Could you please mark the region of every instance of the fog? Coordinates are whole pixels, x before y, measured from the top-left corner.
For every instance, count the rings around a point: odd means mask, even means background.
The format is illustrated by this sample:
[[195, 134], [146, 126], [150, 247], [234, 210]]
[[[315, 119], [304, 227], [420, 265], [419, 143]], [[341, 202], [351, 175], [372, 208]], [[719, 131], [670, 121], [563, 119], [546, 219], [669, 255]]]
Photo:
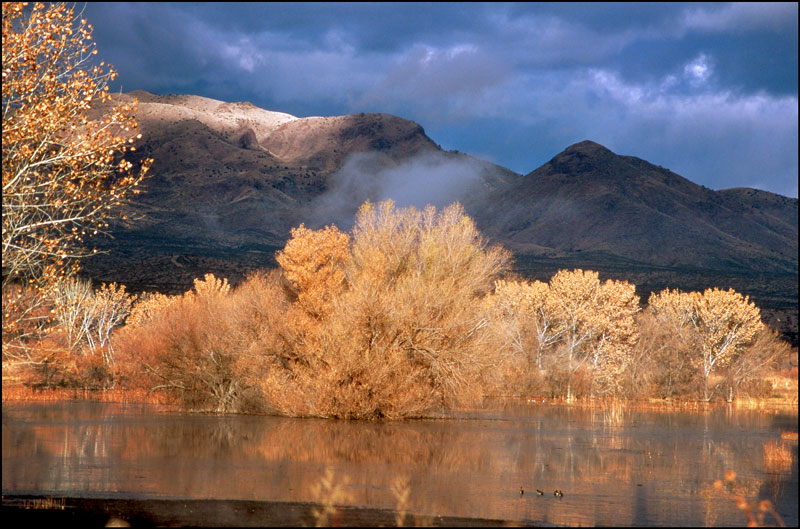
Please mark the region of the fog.
[[349, 229], [353, 224], [355, 214], [359, 206], [367, 200], [378, 202], [388, 199], [394, 200], [397, 206], [423, 208], [429, 204], [440, 208], [463, 199], [476, 192], [485, 169], [479, 161], [472, 158], [444, 153], [423, 153], [398, 163], [381, 153], [370, 152], [366, 153], [356, 153], [348, 157], [342, 168], [331, 176], [327, 191], [312, 203], [307, 220], [308, 226], [319, 227], [329, 224], [334, 224], [343, 229]]

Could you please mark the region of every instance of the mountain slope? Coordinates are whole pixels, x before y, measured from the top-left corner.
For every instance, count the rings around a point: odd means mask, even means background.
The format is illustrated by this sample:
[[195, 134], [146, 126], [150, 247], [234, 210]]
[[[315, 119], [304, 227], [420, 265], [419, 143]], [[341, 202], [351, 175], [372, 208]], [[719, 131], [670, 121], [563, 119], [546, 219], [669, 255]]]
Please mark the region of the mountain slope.
[[[141, 91], [115, 96], [115, 103], [128, 103], [137, 98], [137, 117], [142, 138], [133, 159], [149, 157], [154, 160], [149, 176], [125, 213], [136, 222], [117, 221], [111, 228], [113, 239], [96, 239], [97, 246], [108, 253], [86, 261], [86, 274], [102, 281], [124, 281], [136, 289], [180, 290], [191, 286], [193, 277], [211, 272], [238, 280], [250, 269], [274, 266], [274, 252], [288, 240], [290, 228], [304, 222], [312, 226], [351, 222], [357, 208], [365, 199], [382, 200], [406, 186], [404, 174], [415, 163], [415, 170], [439, 170], [439, 177], [426, 178], [424, 189], [408, 199], [422, 206], [433, 196], [430, 190], [440, 187], [440, 199], [448, 202], [500, 185], [519, 174], [461, 153], [445, 152], [426, 135], [420, 124], [387, 114], [355, 114], [346, 116], [301, 118], [257, 108], [249, 103], [229, 103], [197, 96], [177, 95], [160, 96]], [[444, 172], [439, 169], [452, 166], [469, 173], [469, 178]], [[104, 112], [101, 105], [94, 112]]]
[[662, 266], [687, 266], [719, 270], [790, 272], [797, 269], [797, 200], [755, 190], [719, 192], [700, 186], [670, 171], [634, 157], [617, 155], [597, 143], [584, 141], [569, 147], [542, 166], [489, 197], [483, 210], [476, 213], [491, 235], [520, 251], [527, 251], [533, 245], [569, 252], [577, 251], [604, 252], [635, 261]]

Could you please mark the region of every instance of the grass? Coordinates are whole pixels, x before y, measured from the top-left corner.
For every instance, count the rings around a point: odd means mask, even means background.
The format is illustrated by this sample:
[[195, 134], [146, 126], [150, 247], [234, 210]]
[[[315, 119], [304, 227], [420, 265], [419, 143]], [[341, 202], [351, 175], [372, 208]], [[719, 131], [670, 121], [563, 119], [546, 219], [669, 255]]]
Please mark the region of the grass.
[[[764, 444], [764, 464], [766, 469], [771, 472], [781, 473], [791, 471], [793, 459], [791, 449], [786, 441], [769, 441]], [[798, 435], [795, 432], [795, 437]]]
[[47, 497], [45, 498], [41, 498], [27, 499], [23, 501], [22, 506], [23, 509], [50, 510], [65, 510], [66, 501], [65, 498], [56, 499], [51, 497]]
[[[723, 409], [730, 406], [742, 410], [758, 410], [766, 412], [797, 410], [797, 393], [788, 393], [761, 399], [748, 398], [737, 399], [731, 403], [720, 401], [707, 402], [684, 399], [665, 399], [651, 398], [630, 400], [626, 399], [588, 398], [568, 401], [562, 398], [539, 399], [533, 398], [497, 397], [501, 399], [520, 400], [531, 405], [542, 405], [555, 404], [602, 410], [608, 417], [608, 423], [614, 422], [614, 417], [618, 417], [622, 411], [663, 411], [704, 412], [715, 409]], [[16, 380], [3, 378], [2, 402], [23, 401], [30, 402], [83, 400], [101, 402], [130, 403], [143, 403], [156, 405], [171, 409], [179, 408], [166, 393], [149, 391], [142, 389], [130, 389], [120, 388], [101, 390], [91, 390], [76, 388], [34, 388]]]
[[531, 405], [550, 405], [555, 404], [572, 406], [583, 409], [601, 410], [610, 420], [619, 415], [621, 411], [660, 411], [667, 412], [680, 411], [690, 413], [702, 413], [707, 411], [732, 407], [742, 410], [754, 410], [763, 411], [768, 413], [773, 412], [796, 410], [797, 404], [796, 399], [779, 397], [773, 397], [761, 399], [749, 398], [737, 399], [730, 403], [720, 400], [710, 402], [699, 400], [682, 399], [674, 398], [668, 399], [652, 398], [630, 399], [586, 398], [569, 401], [564, 398], [537, 399], [508, 397], [497, 397], [502, 399], [519, 400]]
[[171, 404], [166, 395], [162, 393], [149, 392], [141, 389], [124, 389], [90, 390], [75, 388], [56, 388], [38, 389], [22, 384], [7, 383], [4, 379], [3, 383], [2, 402], [9, 402], [15, 401], [32, 402], [63, 401], [86, 401], [124, 403], [141, 403], [162, 406], [166, 408], [177, 408]]

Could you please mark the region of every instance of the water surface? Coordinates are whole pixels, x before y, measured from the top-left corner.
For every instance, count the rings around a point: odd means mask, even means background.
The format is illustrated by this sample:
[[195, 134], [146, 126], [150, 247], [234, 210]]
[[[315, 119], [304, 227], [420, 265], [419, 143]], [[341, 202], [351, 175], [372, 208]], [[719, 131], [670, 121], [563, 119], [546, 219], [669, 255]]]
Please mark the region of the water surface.
[[[781, 431], [797, 431], [797, 415], [725, 410], [697, 413], [673, 412], [618, 412], [510, 402], [461, 415], [457, 418], [390, 422], [343, 421], [252, 416], [215, 416], [156, 411], [147, 406], [86, 402], [4, 403], [2, 414], [2, 493], [104, 498], [204, 498], [294, 502], [323, 500], [315, 487], [329, 471], [341, 502], [355, 506], [394, 508], [399, 504], [392, 487], [408, 487], [408, 511], [421, 521], [436, 515], [476, 517], [564, 525], [744, 525], [748, 519], [712, 485], [730, 469], [737, 473], [736, 488], [749, 500], [768, 499], [776, 504], [787, 525], [798, 525], [797, 441], [781, 440]], [[561, 499], [552, 495], [555, 488], [564, 491]], [[774, 458], [775, 450], [789, 458]]]

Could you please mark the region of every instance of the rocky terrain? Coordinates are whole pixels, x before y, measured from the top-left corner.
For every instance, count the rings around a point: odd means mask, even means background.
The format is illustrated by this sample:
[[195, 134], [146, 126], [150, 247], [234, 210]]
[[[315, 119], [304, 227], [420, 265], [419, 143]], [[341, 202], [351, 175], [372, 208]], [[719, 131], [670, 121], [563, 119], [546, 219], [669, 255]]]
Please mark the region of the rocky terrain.
[[125, 212], [134, 220], [112, 225], [112, 237], [93, 241], [105, 253], [86, 261], [84, 273], [95, 280], [124, 282], [133, 290], [183, 291], [194, 278], [210, 272], [236, 282], [253, 269], [275, 266], [274, 252], [286, 242], [291, 227], [304, 223], [317, 227], [332, 223], [348, 229], [357, 208], [366, 199], [394, 198], [399, 205], [445, 205], [460, 200], [489, 239], [514, 250], [518, 273], [546, 280], [556, 269], [578, 267], [596, 269], [604, 276], [634, 281], [643, 297], [666, 286], [692, 291], [710, 287], [731, 287], [750, 295], [761, 307], [766, 320], [797, 343], [797, 304], [798, 200], [754, 189], [711, 190], [636, 157], [619, 155], [594, 142], [584, 141], [568, 147], [538, 169], [523, 175], [462, 153], [444, 151], [414, 122], [386, 114], [355, 114], [346, 116], [301, 118], [257, 108], [249, 103], [228, 103], [196, 96], [174, 95], [162, 96], [139, 92], [117, 96], [116, 101], [138, 100], [137, 115], [143, 137], [136, 156], [154, 158], [151, 176]]

